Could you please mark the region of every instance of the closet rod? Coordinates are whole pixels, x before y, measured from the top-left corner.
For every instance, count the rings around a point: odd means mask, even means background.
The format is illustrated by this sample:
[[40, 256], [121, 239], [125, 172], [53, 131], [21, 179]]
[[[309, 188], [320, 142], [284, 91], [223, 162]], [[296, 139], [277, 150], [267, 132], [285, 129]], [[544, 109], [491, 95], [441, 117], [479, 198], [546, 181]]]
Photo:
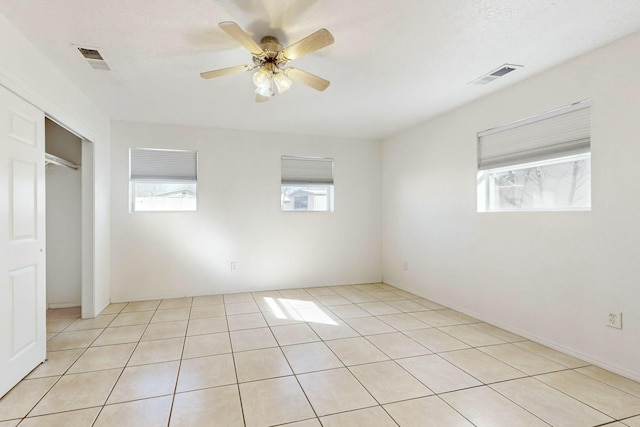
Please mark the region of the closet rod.
[[70, 168], [74, 170], [78, 170], [79, 166], [75, 164], [56, 156], [46, 153], [45, 154], [45, 164], [52, 164], [60, 166], [62, 166]]

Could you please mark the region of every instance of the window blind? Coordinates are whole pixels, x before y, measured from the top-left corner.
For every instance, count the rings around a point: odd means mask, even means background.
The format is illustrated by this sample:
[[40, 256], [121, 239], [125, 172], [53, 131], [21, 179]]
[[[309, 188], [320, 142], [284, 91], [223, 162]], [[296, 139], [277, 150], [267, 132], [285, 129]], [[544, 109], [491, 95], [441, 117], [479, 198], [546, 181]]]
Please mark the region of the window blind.
[[197, 152], [193, 151], [130, 148], [130, 180], [152, 180], [175, 181], [197, 181]]
[[282, 184], [299, 185], [319, 184], [326, 185], [333, 185], [333, 164], [334, 160], [330, 158], [318, 158], [304, 157], [282, 156], [281, 161], [281, 180]]
[[483, 170], [500, 167], [509, 166], [590, 152], [590, 101], [582, 102], [565, 107], [537, 116], [501, 127], [478, 133], [478, 170]]

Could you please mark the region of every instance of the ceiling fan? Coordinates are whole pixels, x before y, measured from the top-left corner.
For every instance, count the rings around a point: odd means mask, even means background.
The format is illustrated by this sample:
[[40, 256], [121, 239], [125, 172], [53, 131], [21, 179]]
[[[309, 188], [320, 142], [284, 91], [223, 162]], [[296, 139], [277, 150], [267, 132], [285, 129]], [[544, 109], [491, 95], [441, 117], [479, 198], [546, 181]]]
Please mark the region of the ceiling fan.
[[253, 65], [242, 65], [199, 73], [202, 78], [207, 79], [244, 71], [254, 71], [252, 80], [256, 88], [256, 102], [268, 101], [270, 97], [289, 89], [293, 80], [317, 90], [323, 91], [330, 85], [329, 81], [300, 69], [285, 66], [291, 61], [334, 43], [333, 35], [327, 29], [321, 29], [291, 45], [284, 49], [277, 38], [272, 36], [264, 36], [259, 44], [254, 41], [248, 33], [235, 22], [225, 21], [218, 24], [220, 28], [233, 38], [253, 55]]

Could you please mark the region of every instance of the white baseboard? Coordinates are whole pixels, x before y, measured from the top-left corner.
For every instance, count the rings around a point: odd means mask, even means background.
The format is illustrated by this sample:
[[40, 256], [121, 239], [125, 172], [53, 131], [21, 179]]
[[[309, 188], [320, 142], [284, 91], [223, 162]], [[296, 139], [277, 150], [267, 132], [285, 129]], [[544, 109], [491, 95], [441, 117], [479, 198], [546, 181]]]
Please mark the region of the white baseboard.
[[631, 371], [625, 368], [620, 367], [565, 346], [566, 345], [537, 336], [526, 331], [515, 328], [505, 323], [477, 313], [447, 302], [435, 299], [418, 294], [414, 289], [388, 283], [390, 285], [430, 300], [434, 302], [478, 319], [482, 321], [543, 345], [566, 354], [630, 379], [640, 382], [640, 373]]
[[68, 302], [64, 303], [48, 303], [47, 306], [48, 309], [59, 309], [66, 308], [79, 307], [82, 305], [79, 303], [75, 302]]

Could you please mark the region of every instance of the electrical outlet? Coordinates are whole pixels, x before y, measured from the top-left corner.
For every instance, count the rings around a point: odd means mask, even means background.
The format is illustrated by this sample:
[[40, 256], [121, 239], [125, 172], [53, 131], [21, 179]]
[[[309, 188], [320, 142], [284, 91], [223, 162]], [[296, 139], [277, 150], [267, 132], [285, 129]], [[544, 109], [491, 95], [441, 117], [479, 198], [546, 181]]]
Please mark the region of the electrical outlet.
[[408, 270], [408, 263], [407, 261], [403, 261], [402, 268], [404, 270]]
[[231, 262], [230, 265], [230, 269], [233, 273], [234, 272], [237, 270], [237, 264], [239, 263], [235, 262]]
[[613, 328], [622, 329], [622, 313], [620, 312], [611, 310], [607, 314], [606, 321], [606, 325]]

